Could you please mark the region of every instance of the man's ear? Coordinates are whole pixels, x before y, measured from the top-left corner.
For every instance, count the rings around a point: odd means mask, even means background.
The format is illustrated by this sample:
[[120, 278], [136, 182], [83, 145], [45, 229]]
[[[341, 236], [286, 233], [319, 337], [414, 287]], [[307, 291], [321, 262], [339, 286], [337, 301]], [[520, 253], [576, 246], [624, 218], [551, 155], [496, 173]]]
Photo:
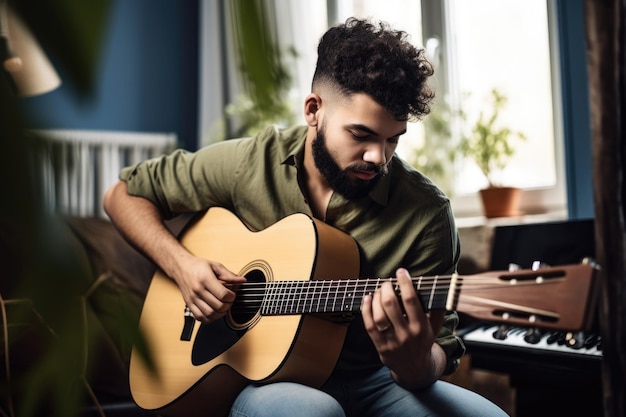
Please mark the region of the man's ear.
[[319, 95], [315, 93], [311, 93], [305, 98], [304, 107], [304, 113], [305, 119], [308, 125], [312, 127], [317, 126], [318, 122], [319, 122], [320, 110], [322, 103], [322, 101]]

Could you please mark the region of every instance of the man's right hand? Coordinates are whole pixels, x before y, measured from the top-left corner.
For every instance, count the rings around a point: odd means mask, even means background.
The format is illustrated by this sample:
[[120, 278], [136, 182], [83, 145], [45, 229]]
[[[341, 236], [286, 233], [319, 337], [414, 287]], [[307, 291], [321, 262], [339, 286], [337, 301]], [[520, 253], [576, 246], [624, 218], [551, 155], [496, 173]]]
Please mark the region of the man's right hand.
[[247, 280], [243, 277], [239, 276], [229, 270], [221, 263], [192, 256], [187, 259], [181, 261], [180, 270], [174, 278], [180, 289], [183, 297], [194, 318], [204, 323], [210, 323], [224, 317], [231, 307], [235, 298], [235, 292], [238, 286]]
[[160, 213], [155, 205], [145, 198], [129, 195], [126, 182], [120, 181], [107, 191], [104, 197], [104, 209], [118, 229], [131, 244], [155, 262], [165, 273], [176, 281], [187, 305], [194, 317], [201, 322], [208, 323], [216, 320], [225, 315], [234, 301], [236, 287], [246, 279], [238, 276], [219, 263], [200, 258], [188, 252], [164, 225]]

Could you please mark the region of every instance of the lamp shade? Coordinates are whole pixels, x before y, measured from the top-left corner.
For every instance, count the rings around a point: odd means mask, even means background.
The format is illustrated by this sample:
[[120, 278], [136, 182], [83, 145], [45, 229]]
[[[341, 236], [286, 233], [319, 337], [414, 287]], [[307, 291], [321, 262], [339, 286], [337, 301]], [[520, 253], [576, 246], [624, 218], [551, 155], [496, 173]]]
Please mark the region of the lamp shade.
[[55, 89], [61, 84], [61, 79], [33, 35], [26, 26], [7, 6], [5, 2], [0, 0], [0, 17], [8, 46], [8, 56], [3, 57], [2, 65], [12, 78], [14, 82], [19, 96], [25, 97], [43, 94]]

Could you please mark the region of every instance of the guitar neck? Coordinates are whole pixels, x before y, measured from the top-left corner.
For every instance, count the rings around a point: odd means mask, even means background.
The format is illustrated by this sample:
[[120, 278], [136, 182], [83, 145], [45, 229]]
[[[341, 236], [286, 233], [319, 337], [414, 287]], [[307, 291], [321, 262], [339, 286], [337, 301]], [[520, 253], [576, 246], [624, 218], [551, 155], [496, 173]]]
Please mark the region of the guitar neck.
[[[436, 310], [460, 311], [480, 320], [500, 322], [564, 330], [576, 330], [589, 325], [595, 292], [593, 284], [594, 266], [581, 264], [549, 268], [535, 271], [523, 270], [512, 272], [494, 271], [463, 277], [457, 275], [422, 277], [412, 278], [413, 285], [425, 311]], [[385, 282], [391, 282], [399, 295], [399, 287], [395, 278], [367, 279], [294, 281], [249, 282], [241, 285], [232, 308], [236, 317], [250, 317], [257, 313], [264, 316], [292, 315], [312, 313], [350, 313], [360, 311], [364, 296], [372, 294]]]
[[[260, 310], [261, 315], [269, 316], [314, 313], [329, 313], [356, 312], [360, 310], [364, 296], [372, 294], [385, 282], [392, 282], [397, 292], [400, 292], [395, 277], [385, 279], [326, 280], [304, 281], [280, 281], [257, 283], [245, 283], [237, 292], [238, 299], [232, 308], [239, 308]], [[424, 277], [412, 278], [414, 287], [423, 306], [426, 311], [434, 309], [454, 309], [458, 295], [458, 288], [462, 279], [457, 275], [444, 276]]]

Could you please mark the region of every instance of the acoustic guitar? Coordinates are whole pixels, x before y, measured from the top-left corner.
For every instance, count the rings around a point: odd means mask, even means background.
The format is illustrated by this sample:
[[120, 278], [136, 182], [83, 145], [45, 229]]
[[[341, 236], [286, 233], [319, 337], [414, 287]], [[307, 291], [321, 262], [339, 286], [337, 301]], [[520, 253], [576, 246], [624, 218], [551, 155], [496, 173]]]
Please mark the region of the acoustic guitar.
[[[292, 214], [260, 232], [251, 232], [233, 213], [221, 208], [211, 208], [182, 234], [180, 243], [197, 256], [220, 261], [229, 269], [247, 278], [247, 282], [238, 287], [235, 300], [228, 315], [212, 324], [201, 324], [191, 316], [175, 282], [159, 271], [153, 277], [144, 303], [139, 325], [144, 344], [136, 344], [131, 354], [130, 371], [130, 388], [134, 400], [141, 408], [172, 416], [226, 416], [235, 398], [247, 384], [291, 381], [319, 387], [326, 381], [336, 364], [352, 314], [359, 311], [363, 297], [373, 292], [384, 282], [395, 278], [354, 279], [359, 276], [359, 253], [356, 243], [349, 235], [304, 214]], [[594, 268], [590, 265], [580, 264], [512, 272], [496, 271], [461, 277], [457, 275], [412, 278], [414, 286], [425, 310], [456, 310], [482, 320], [565, 330], [578, 330], [589, 325], [594, 296]]]

